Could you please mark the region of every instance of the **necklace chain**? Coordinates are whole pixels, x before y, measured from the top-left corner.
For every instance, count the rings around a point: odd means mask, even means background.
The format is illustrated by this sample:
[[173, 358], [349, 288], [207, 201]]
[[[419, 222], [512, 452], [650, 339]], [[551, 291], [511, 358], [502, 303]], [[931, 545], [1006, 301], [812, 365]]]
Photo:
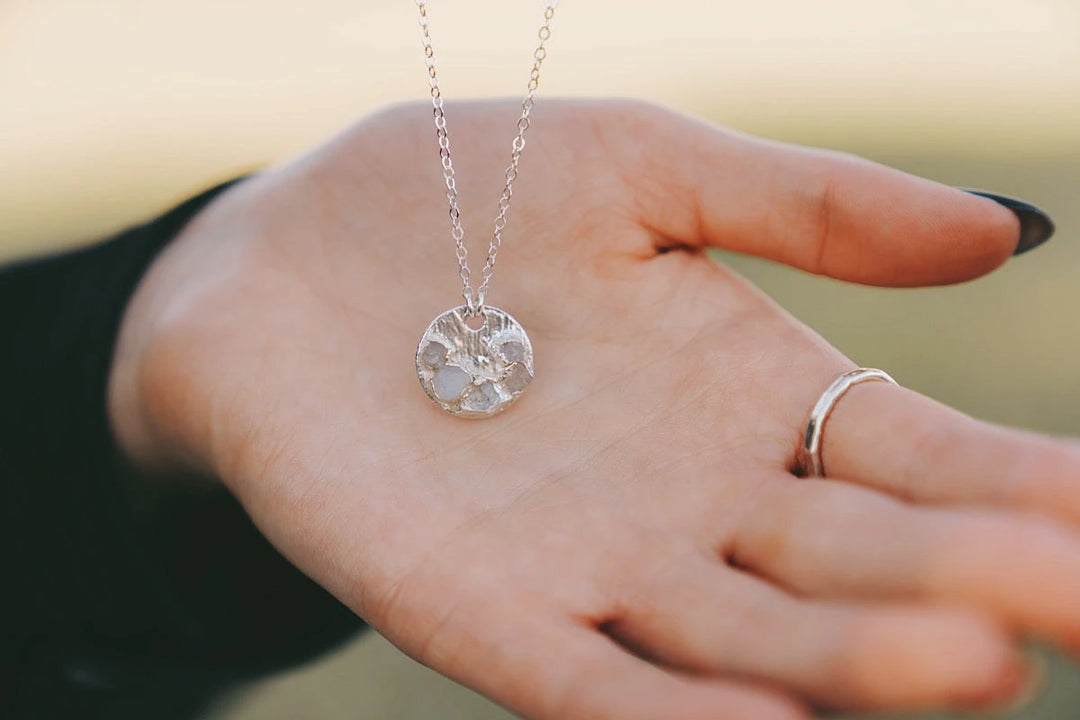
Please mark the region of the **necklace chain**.
[[498, 212], [495, 218], [479, 286], [473, 289], [463, 226], [461, 222], [455, 171], [452, 162], [442, 95], [435, 63], [435, 57], [430, 30], [430, 20], [427, 8], [428, 0], [416, 0], [434, 115], [434, 122], [444, 176], [451, 224], [451, 235], [455, 242], [463, 295], [469, 315], [476, 316], [482, 310], [506, 224], [521, 154], [525, 146], [525, 136], [530, 124], [530, 117], [539, 83], [541, 66], [547, 54], [545, 43], [550, 37], [550, 27], [558, 0], [546, 0], [542, 24], [538, 32], [539, 43], [534, 52], [527, 90], [521, 105], [522, 110], [517, 125], [517, 133], [513, 140], [510, 162], [505, 172], [505, 184], [498, 203]]

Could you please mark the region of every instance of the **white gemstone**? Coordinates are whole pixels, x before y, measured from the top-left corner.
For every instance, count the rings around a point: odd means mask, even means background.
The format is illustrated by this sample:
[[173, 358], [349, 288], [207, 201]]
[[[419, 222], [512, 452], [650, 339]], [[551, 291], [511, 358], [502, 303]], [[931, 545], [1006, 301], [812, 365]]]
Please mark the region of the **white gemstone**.
[[510, 363], [519, 362], [523, 362], [525, 358], [525, 351], [523, 345], [516, 341], [510, 341], [502, 344], [500, 349], [504, 358]]
[[463, 405], [469, 410], [481, 412], [486, 412], [490, 410], [499, 403], [501, 399], [498, 392], [493, 383], [488, 381], [478, 385], [473, 386], [468, 393], [463, 401]]
[[523, 364], [518, 363], [511, 366], [511, 367], [502, 381], [504, 387], [512, 394], [518, 393], [522, 390], [530, 383], [532, 378], [527, 369]]
[[433, 368], [441, 366], [445, 360], [447, 352], [447, 348], [439, 342], [432, 341], [425, 346], [422, 352], [421, 358], [424, 363]]
[[459, 368], [451, 366], [443, 366], [436, 371], [433, 377], [432, 384], [435, 393], [442, 401], [449, 402], [457, 399], [465, 388], [471, 383], [472, 379], [470, 375]]

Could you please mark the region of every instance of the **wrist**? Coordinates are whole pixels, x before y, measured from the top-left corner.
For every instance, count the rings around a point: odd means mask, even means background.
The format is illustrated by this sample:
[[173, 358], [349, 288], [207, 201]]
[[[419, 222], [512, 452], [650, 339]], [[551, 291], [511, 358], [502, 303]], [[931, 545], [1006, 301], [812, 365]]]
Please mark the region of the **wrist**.
[[107, 418], [117, 447], [128, 462], [141, 471], [209, 474], [195, 455], [166, 428], [166, 413], [161, 413], [160, 400], [168, 398], [170, 381], [183, 367], [170, 367], [165, 352], [169, 314], [175, 312], [186, 294], [205, 277], [205, 267], [200, 267], [200, 261], [205, 254], [205, 238], [221, 194], [237, 181], [233, 181], [205, 192], [179, 206], [146, 227], [145, 232], [161, 233], [164, 245], [148, 265], [130, 297], [121, 318], [109, 371], [106, 394]]

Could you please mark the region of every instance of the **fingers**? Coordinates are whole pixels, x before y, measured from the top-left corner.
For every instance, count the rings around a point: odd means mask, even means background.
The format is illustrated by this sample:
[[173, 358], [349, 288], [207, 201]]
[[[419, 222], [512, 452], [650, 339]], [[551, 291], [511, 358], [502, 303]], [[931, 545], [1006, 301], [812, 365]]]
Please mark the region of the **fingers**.
[[1025, 677], [1022, 666], [1013, 658], [1009, 640], [1000, 629], [971, 613], [942, 608], [827, 603], [794, 598], [749, 574], [700, 558], [677, 565], [629, 599], [611, 631], [621, 640], [662, 663], [700, 673], [734, 674], [788, 687], [818, 704], [834, 708], [866, 710], [914, 710], [945, 706], [976, 706], [1013, 697]]
[[1020, 234], [1018, 218], [998, 203], [847, 155], [764, 141], [721, 131], [709, 125], [654, 108], [634, 104], [618, 113], [621, 121], [605, 123], [606, 132], [616, 133], [605, 145], [617, 149], [642, 223], [675, 243], [695, 247], [711, 245], [775, 260], [815, 273], [868, 284], [895, 286], [942, 284], [978, 277], [1001, 264], [1015, 251]]
[[822, 456], [829, 475], [863, 483], [918, 502], [944, 504], [977, 503], [1034, 509], [1080, 526], [1080, 448], [1066, 442], [982, 423], [910, 390], [882, 384], [866, 384], [850, 391], [838, 405], [826, 424]]
[[735, 534], [735, 560], [797, 591], [819, 597], [882, 598], [959, 602], [987, 611], [1026, 632], [1080, 651], [1080, 539], [1063, 525], [1033, 517], [987, 511], [919, 508], [857, 486], [829, 480], [788, 480], [771, 483]]
[[[461, 663], [462, 673], [451, 673], [467, 684], [521, 714], [539, 720], [653, 720], [660, 718], [679, 720], [809, 720], [809, 714], [793, 702], [776, 693], [733, 682], [676, 675], [636, 657], [590, 626], [552, 620], [549, 614], [519, 615], [501, 638], [482, 637], [479, 633], [469, 638], [470, 652], [484, 660]], [[483, 674], [474, 672], [482, 666]]]

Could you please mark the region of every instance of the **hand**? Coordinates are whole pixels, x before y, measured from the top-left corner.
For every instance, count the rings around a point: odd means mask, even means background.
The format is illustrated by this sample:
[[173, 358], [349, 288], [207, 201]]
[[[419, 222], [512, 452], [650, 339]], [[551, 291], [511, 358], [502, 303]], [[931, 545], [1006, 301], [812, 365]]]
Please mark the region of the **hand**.
[[[851, 362], [705, 253], [709, 245], [755, 254], [846, 280], [891, 286], [947, 283], [979, 276], [1005, 261], [1016, 245], [1018, 221], [997, 204], [860, 160], [741, 137], [655, 108], [627, 102], [543, 102], [536, 112], [489, 301], [513, 313], [531, 333], [537, 378], [514, 408], [491, 420], [467, 421], [446, 415], [423, 395], [412, 367], [416, 343], [432, 317], [461, 301], [428, 108], [407, 106], [369, 118], [320, 150], [241, 184], [206, 209], [154, 264], [128, 310], [109, 392], [116, 433], [129, 453], [147, 467], [194, 467], [225, 482], [280, 551], [411, 656], [531, 719], [805, 718], [808, 706], [883, 710], [976, 705], [1009, 699], [1025, 678], [1014, 652], [1019, 633], [1080, 649], [1080, 453], [1070, 444], [981, 424], [904, 388], [862, 384], [844, 398], [829, 423], [824, 448], [830, 479], [796, 479], [794, 454], [812, 403]], [[517, 106], [506, 102], [451, 106], [449, 120], [475, 268], [501, 182]]]

